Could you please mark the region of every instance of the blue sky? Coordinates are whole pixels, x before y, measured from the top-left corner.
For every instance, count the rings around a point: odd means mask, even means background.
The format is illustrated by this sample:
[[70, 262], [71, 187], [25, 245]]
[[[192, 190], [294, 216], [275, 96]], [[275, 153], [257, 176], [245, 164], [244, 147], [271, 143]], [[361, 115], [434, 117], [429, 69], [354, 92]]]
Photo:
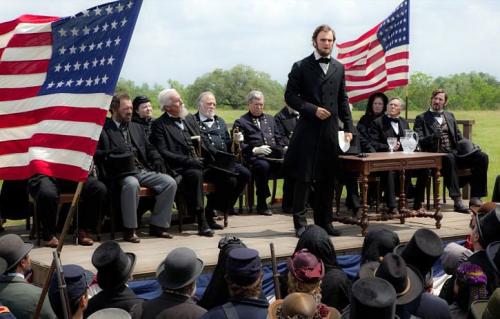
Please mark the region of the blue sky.
[[[318, 24], [328, 23], [336, 30], [338, 43], [353, 40], [388, 16], [402, 0], [333, 0], [327, 1], [303, 0], [144, 0], [143, 5], [123, 68], [121, 76], [139, 83], [159, 84], [166, 86], [167, 79], [174, 79], [184, 84], [190, 84], [198, 77], [217, 68], [228, 69], [238, 64], [246, 64], [257, 70], [269, 73], [273, 79], [285, 84], [292, 63], [311, 53], [312, 49], [310, 38], [313, 30]], [[435, 76], [474, 71], [490, 73], [500, 80], [500, 63], [498, 57], [500, 50], [500, 0], [412, 0], [410, 12], [410, 72], [420, 71]], [[2, 0], [0, 21], [11, 20], [22, 14], [39, 14], [65, 16], [108, 1], [82, 0]]]

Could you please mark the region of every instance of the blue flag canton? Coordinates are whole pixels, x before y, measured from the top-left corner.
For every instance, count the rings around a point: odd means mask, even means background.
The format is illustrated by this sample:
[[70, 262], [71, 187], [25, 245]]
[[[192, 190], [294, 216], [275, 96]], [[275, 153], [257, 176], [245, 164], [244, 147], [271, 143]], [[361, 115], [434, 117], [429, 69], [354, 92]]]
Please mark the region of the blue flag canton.
[[78, 94], [99, 93], [113, 94], [141, 5], [142, 0], [127, 0], [108, 3], [86, 10], [75, 15], [55, 21], [52, 25], [53, 50], [46, 79], [38, 95], [61, 93], [74, 93]]
[[401, 3], [391, 15], [381, 24], [377, 32], [377, 37], [383, 48], [385, 52], [392, 48], [405, 44], [409, 44], [409, 0], [406, 0]]

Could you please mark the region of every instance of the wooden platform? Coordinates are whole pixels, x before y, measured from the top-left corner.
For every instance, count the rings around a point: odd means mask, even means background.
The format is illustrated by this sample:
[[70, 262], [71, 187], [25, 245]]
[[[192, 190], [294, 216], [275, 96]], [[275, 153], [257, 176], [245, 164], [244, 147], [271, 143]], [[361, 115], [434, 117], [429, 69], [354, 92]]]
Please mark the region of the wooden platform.
[[[121, 242], [124, 251], [136, 253], [137, 261], [134, 273], [134, 278], [142, 278], [153, 277], [157, 266], [171, 250], [177, 247], [184, 246], [192, 248], [205, 263], [207, 271], [211, 270], [216, 264], [218, 256], [218, 241], [226, 235], [233, 235], [242, 239], [248, 247], [257, 249], [265, 262], [269, 262], [270, 258], [269, 243], [274, 242], [277, 257], [281, 259], [288, 257], [294, 249], [297, 242], [293, 229], [292, 216], [278, 212], [271, 216], [250, 215], [230, 216], [229, 227], [223, 230], [216, 231], [216, 235], [212, 238], [199, 237], [196, 233], [195, 225], [186, 225], [183, 234], [174, 233], [174, 239], [148, 238], [146, 233], [141, 233], [141, 244], [136, 244]], [[399, 221], [370, 222], [369, 230], [384, 227], [391, 229], [397, 232], [402, 242], [407, 242], [417, 229], [426, 227], [435, 230], [443, 240], [451, 240], [464, 239], [469, 232], [470, 215], [452, 212], [452, 204], [449, 202], [443, 206], [443, 213], [442, 228], [438, 230], [434, 227], [435, 220], [428, 218], [409, 218], [403, 226]], [[342, 231], [342, 236], [331, 238], [338, 254], [359, 252], [362, 246], [361, 227], [334, 223], [335, 227]], [[74, 263], [92, 271], [96, 271], [91, 263], [91, 256], [99, 242], [90, 247], [77, 246], [69, 239], [63, 249], [61, 257], [63, 264]], [[34, 282], [41, 285], [52, 259], [52, 249], [46, 248], [34, 248], [31, 253], [34, 272]], [[309, 223], [313, 223], [309, 217]]]

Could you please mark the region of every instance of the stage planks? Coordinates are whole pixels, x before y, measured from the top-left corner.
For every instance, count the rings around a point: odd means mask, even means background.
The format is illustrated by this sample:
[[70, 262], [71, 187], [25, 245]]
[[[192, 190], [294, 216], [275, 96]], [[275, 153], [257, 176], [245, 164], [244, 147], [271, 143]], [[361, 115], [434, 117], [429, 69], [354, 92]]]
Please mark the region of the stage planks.
[[[173, 248], [184, 246], [192, 248], [205, 263], [207, 271], [213, 268], [217, 261], [219, 251], [217, 247], [219, 240], [226, 235], [233, 235], [242, 239], [248, 247], [257, 249], [266, 263], [270, 258], [269, 243], [274, 242], [276, 255], [280, 259], [288, 257], [294, 250], [297, 240], [294, 234], [292, 219], [291, 215], [276, 213], [272, 216], [248, 215], [230, 216], [228, 229], [217, 231], [213, 238], [200, 237], [196, 235], [196, 225], [185, 225], [185, 230], [182, 234], [174, 233], [174, 239], [167, 239], [147, 238], [146, 233], [147, 229], [142, 229], [140, 245], [119, 241], [125, 252], [134, 252], [137, 256], [137, 261], [134, 272], [134, 277], [139, 278], [153, 277], [157, 266]], [[469, 232], [470, 215], [451, 212], [452, 204], [443, 205], [443, 215], [442, 226], [440, 230], [435, 229], [435, 220], [430, 218], [408, 218], [403, 226], [398, 220], [379, 222], [370, 222], [369, 230], [384, 227], [391, 229], [397, 232], [402, 242], [407, 242], [417, 229], [426, 227], [436, 231], [443, 240], [451, 240], [464, 239]], [[331, 237], [338, 254], [359, 252], [362, 246], [361, 227], [334, 223], [335, 227], [342, 231], [342, 237]], [[95, 271], [91, 263], [91, 256], [99, 242], [90, 247], [77, 246], [68, 239], [62, 251], [61, 260], [63, 264], [78, 264], [87, 269]], [[46, 248], [34, 248], [31, 253], [35, 275], [34, 280], [37, 284], [41, 284], [52, 259], [52, 249]], [[312, 223], [310, 215], [307, 222]], [[104, 239], [108, 238], [106, 233]]]

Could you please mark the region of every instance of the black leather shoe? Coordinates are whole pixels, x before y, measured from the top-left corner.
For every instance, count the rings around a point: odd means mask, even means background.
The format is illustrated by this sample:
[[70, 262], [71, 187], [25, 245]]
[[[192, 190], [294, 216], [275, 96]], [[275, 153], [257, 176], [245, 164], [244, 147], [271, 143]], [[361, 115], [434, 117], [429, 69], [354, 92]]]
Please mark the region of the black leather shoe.
[[464, 205], [462, 199], [458, 198], [459, 199], [454, 199], [454, 211], [459, 212], [457, 213], [469, 214], [470, 212], [468, 207]]
[[199, 229], [198, 234], [199, 236], [212, 237], [214, 236], [214, 231], [210, 228], [205, 228], [203, 229]]
[[136, 233], [136, 230], [132, 228], [124, 228], [123, 235], [123, 240], [128, 242], [135, 243], [140, 243], [140, 239]]
[[333, 227], [333, 225], [329, 224], [321, 227], [326, 231], [328, 235], [333, 236], [340, 236], [341, 234], [341, 232]]
[[305, 229], [305, 227], [301, 227], [297, 229], [295, 229], [295, 233], [296, 237], [300, 238], [303, 233], [304, 233]]
[[208, 221], [208, 226], [213, 230], [221, 230], [225, 228], [222, 225], [218, 224], [214, 221]]
[[482, 204], [483, 206], [483, 201], [478, 197], [471, 197], [470, 201], [469, 202], [469, 207], [475, 206], [480, 207]]
[[149, 231], [149, 235], [154, 237], [165, 238], [166, 238], [170, 239], [174, 237], [169, 233], [168, 233], [166, 228], [154, 225], [150, 225]]

